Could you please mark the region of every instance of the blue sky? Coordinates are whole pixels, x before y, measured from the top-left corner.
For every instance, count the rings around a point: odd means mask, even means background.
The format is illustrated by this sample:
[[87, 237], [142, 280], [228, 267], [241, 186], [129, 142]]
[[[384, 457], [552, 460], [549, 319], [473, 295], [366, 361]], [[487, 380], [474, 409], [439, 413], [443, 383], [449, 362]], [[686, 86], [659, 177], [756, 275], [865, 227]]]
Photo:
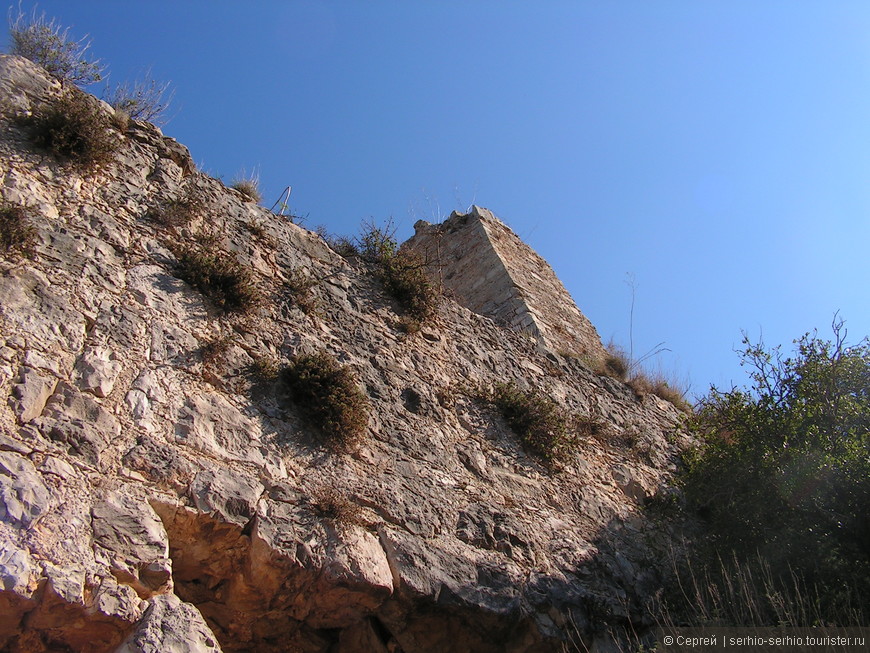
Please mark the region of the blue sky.
[[403, 240], [420, 217], [434, 221], [474, 202], [491, 209], [546, 258], [604, 339], [630, 347], [631, 278], [635, 286], [633, 345], [637, 355], [663, 341], [668, 349], [652, 364], [691, 382], [693, 393], [746, 381], [734, 352], [743, 331], [770, 344], [785, 343], [816, 327], [826, 336], [835, 310], [846, 319], [852, 341], [870, 333], [868, 244], [870, 236], [870, 3], [777, 1], [645, 2], [372, 2], [42, 0], [37, 6], [79, 35], [90, 34], [93, 54], [108, 63], [113, 83], [136, 78], [146, 69], [175, 87], [174, 117], [163, 131], [188, 146], [200, 167], [228, 182], [242, 170], [258, 170], [267, 207], [291, 184], [293, 211], [336, 233], [353, 234], [364, 219], [394, 219]]

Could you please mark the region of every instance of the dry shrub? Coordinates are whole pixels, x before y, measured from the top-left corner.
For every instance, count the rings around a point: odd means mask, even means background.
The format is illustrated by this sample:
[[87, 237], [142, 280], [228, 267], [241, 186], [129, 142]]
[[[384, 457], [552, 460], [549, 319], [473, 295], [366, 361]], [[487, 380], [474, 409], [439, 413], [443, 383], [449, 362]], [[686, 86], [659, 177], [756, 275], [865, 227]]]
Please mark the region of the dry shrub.
[[364, 527], [365, 523], [362, 514], [362, 508], [347, 497], [348, 496], [333, 486], [322, 486], [311, 493], [312, 506], [317, 514], [323, 518], [332, 520], [336, 524], [347, 526], [355, 525]]
[[408, 250], [400, 250], [394, 235], [395, 229], [389, 221], [385, 227], [379, 227], [370, 223], [364, 225], [358, 248], [363, 259], [374, 265], [375, 274], [382, 283], [386, 291], [396, 300], [411, 319], [421, 323], [432, 317], [437, 307], [440, 297], [437, 287], [431, 282], [426, 272], [429, 263], [418, 253]]
[[232, 253], [219, 249], [205, 250], [194, 246], [182, 245], [174, 247], [174, 252], [178, 258], [177, 271], [179, 277], [201, 292], [216, 306], [225, 312], [242, 314], [251, 312], [262, 303], [262, 295], [257, 287], [251, 270], [240, 263]]
[[27, 207], [3, 201], [0, 201], [0, 249], [5, 257], [12, 259], [22, 256], [26, 258], [33, 258], [37, 234], [36, 228], [31, 223], [33, 210]]
[[259, 188], [259, 175], [255, 173], [249, 174], [243, 171], [232, 180], [231, 187], [241, 193], [246, 201], [258, 203], [263, 199]]
[[206, 209], [206, 202], [202, 192], [197, 188], [188, 186], [176, 197], [149, 211], [149, 217], [164, 227], [181, 228], [188, 226], [195, 218], [203, 215]]
[[596, 433], [598, 427], [592, 418], [578, 418], [570, 415], [558, 404], [538, 390], [524, 390], [512, 382], [496, 384], [491, 392], [483, 391], [478, 393], [478, 397], [494, 405], [511, 428], [520, 438], [525, 448], [549, 466], [566, 458], [572, 450], [576, 442], [578, 430], [582, 430], [586, 434]]
[[165, 125], [168, 121], [167, 112], [175, 92], [169, 90], [171, 85], [167, 82], [160, 82], [152, 78], [149, 70], [144, 74], [144, 79], [130, 83], [126, 82], [117, 85], [110, 91], [106, 90], [103, 99], [117, 111], [132, 119], [148, 121], [160, 126]]
[[352, 258], [360, 255], [360, 250], [351, 238], [320, 233], [329, 248], [344, 258]]
[[259, 356], [255, 358], [251, 367], [251, 371], [258, 381], [270, 383], [276, 381], [280, 375], [280, 363], [274, 356]]
[[214, 365], [222, 359], [229, 349], [232, 343], [231, 337], [225, 336], [221, 336], [206, 341], [201, 347], [200, 352], [203, 363], [208, 366]]
[[318, 280], [310, 276], [301, 268], [294, 268], [288, 271], [283, 286], [292, 303], [297, 306], [306, 314], [311, 315], [317, 313], [318, 303], [313, 291], [314, 287], [318, 284]]
[[672, 556], [673, 577], [666, 593], [666, 600], [655, 616], [659, 624], [666, 627], [687, 623], [695, 627], [707, 626], [772, 627], [850, 627], [866, 625], [869, 615], [865, 598], [852, 578], [843, 578], [833, 599], [831, 588], [811, 584], [797, 570], [789, 569], [787, 574], [777, 574], [763, 555], [757, 553], [744, 560], [733, 554], [730, 558], [715, 557], [705, 562], [685, 557], [679, 560]]
[[600, 375], [605, 375], [618, 380], [623, 381], [627, 379], [631, 366], [628, 356], [622, 349], [612, 343], [607, 346], [605, 355], [603, 360], [599, 361], [595, 371]]
[[328, 446], [338, 452], [347, 451], [357, 444], [365, 434], [369, 418], [369, 405], [366, 395], [361, 391], [351, 368], [340, 365], [334, 357], [324, 351], [316, 354], [296, 356], [284, 370], [282, 376], [294, 403], [307, 421], [319, 431]]
[[652, 393], [661, 398], [669, 402], [681, 411], [688, 413], [692, 412], [692, 407], [685, 397], [685, 393], [678, 388], [672, 385], [667, 381], [663, 379], [657, 379], [653, 385]]
[[607, 376], [625, 382], [632, 390], [639, 399], [652, 393], [671, 403], [678, 409], [685, 412], [691, 412], [691, 406], [685, 398], [685, 392], [680, 390], [677, 383], [670, 382], [663, 373], [649, 374], [642, 369], [638, 362], [632, 363], [624, 350], [611, 343], [607, 347], [604, 359], [599, 362], [595, 369], [596, 373]]
[[25, 124], [30, 127], [31, 139], [36, 147], [46, 150], [60, 160], [64, 160], [83, 170], [92, 170], [111, 162], [119, 146], [118, 136], [113, 132], [110, 118], [101, 109], [93, 99], [77, 89], [71, 88], [59, 98], [43, 107], [31, 117], [25, 120]]
[[87, 37], [76, 41], [69, 37], [69, 28], [63, 28], [53, 19], [49, 20], [44, 12], [38, 15], [34, 9], [30, 16], [21, 11], [13, 18], [10, 7], [9, 23], [10, 53], [27, 58], [41, 66], [51, 75], [62, 81], [85, 86], [101, 80], [105, 68], [99, 60], [91, 60], [87, 52], [90, 46], [90, 42]]

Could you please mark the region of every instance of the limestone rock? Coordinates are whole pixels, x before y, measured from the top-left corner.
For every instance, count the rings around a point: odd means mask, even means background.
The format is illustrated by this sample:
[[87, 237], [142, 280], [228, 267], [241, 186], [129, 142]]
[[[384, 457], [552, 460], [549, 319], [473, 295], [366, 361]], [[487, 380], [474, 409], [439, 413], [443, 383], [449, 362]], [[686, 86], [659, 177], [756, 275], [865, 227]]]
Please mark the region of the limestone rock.
[[78, 362], [77, 369], [80, 389], [92, 393], [98, 397], [104, 398], [109, 395], [114, 387], [115, 382], [122, 368], [122, 364], [110, 349], [103, 347], [88, 348]]
[[[248, 202], [194, 167], [188, 150], [151, 125], [133, 121], [112, 164], [93, 174], [74, 171], [34, 148], [16, 119], [61, 92], [59, 86], [31, 62], [0, 54], [0, 196], [36, 207], [37, 259], [0, 264], [0, 496], [0, 651], [231, 651], [536, 653], [559, 650], [573, 628], [595, 647], [597, 624], [647, 627], [644, 603], [659, 589], [674, 525], [652, 520], [639, 506], [656, 492], [666, 493], [684, 441], [678, 412], [667, 403], [640, 400], [622, 382], [599, 376], [586, 363], [602, 353], [599, 337], [546, 263], [490, 212], [478, 206], [439, 225], [420, 224], [409, 244], [437, 264], [433, 278], [452, 294], [415, 336], [398, 329], [403, 317], [365, 261], [337, 255], [320, 236]], [[372, 409], [361, 446], [342, 455], [331, 450], [270, 368], [281, 368], [299, 353], [327, 351], [352, 370]], [[547, 468], [472, 390], [505, 381], [541, 390], [569, 413], [596, 418], [605, 426], [595, 437], [584, 437], [557, 473]], [[268, 300], [244, 317], [228, 313], [178, 276], [178, 244], [230, 251]], [[306, 316], [288, 297], [285, 282], [300, 270], [316, 281], [317, 312]], [[186, 225], [169, 228], [154, 217], [169, 201], [194, 195], [203, 207]]]
[[30, 460], [12, 452], [0, 451], [0, 521], [8, 524], [28, 527], [35, 523], [40, 517], [50, 510], [52, 503], [51, 494]]
[[13, 389], [13, 396], [12, 407], [21, 423], [26, 423], [41, 415], [47, 401], [52, 394], [57, 383], [57, 379], [46, 375], [31, 367], [22, 367], [18, 384]]
[[114, 653], [221, 653], [220, 645], [196, 608], [188, 603], [184, 603], [173, 595], [161, 595], [153, 598], [134, 632], [116, 649]]
[[94, 545], [100, 552], [96, 559], [105, 561], [118, 581], [129, 585], [135, 589], [140, 597], [147, 597], [158, 591], [165, 590], [171, 576], [171, 563], [168, 559], [169, 555], [168, 539], [162, 523], [147, 502], [115, 493], [107, 499], [94, 505], [92, 509], [92, 527], [95, 539]]

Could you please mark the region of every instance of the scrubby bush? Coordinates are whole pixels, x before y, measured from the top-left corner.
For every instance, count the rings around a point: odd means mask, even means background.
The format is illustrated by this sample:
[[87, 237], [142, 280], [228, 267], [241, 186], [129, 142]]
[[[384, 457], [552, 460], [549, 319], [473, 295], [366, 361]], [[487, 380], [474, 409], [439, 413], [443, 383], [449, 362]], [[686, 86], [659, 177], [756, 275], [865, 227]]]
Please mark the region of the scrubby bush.
[[280, 373], [280, 365], [278, 360], [273, 356], [266, 355], [255, 357], [250, 370], [257, 381], [270, 383], [278, 380]]
[[624, 351], [611, 345], [607, 350], [598, 370], [599, 374], [606, 375], [619, 380], [626, 380], [628, 376], [630, 368], [630, 363], [627, 356]]
[[478, 397], [494, 405], [528, 451], [542, 459], [548, 465], [552, 465], [566, 458], [576, 443], [579, 435], [594, 435], [599, 430], [600, 426], [597, 420], [570, 415], [558, 404], [538, 390], [524, 390], [512, 382], [494, 384], [492, 391], [480, 391]]
[[256, 285], [252, 272], [237, 260], [234, 255], [218, 248], [208, 250], [194, 246], [175, 246], [175, 253], [178, 259], [177, 272], [179, 277], [204, 294], [217, 307], [229, 313], [248, 313], [261, 304], [262, 296]]
[[691, 413], [693, 409], [691, 404], [687, 400], [684, 392], [664, 378], [659, 377], [652, 380], [652, 386], [651, 393], [671, 403], [675, 407], [685, 413]]
[[151, 72], [147, 71], [143, 79], [133, 82], [126, 82], [116, 85], [111, 91], [107, 88], [103, 95], [103, 99], [116, 110], [135, 120], [142, 120], [151, 122], [159, 126], [165, 125], [168, 120], [167, 112], [174, 94], [168, 82], [159, 82], [151, 77]]
[[104, 69], [100, 61], [90, 59], [87, 52], [91, 44], [86, 37], [77, 41], [69, 38], [69, 29], [60, 27], [54, 19], [48, 20], [45, 13], [38, 15], [34, 12], [28, 15], [20, 11], [14, 18], [10, 10], [9, 21], [10, 53], [27, 58], [41, 66], [50, 74], [62, 81], [85, 86], [101, 80]]
[[118, 136], [112, 131], [111, 121], [108, 116], [93, 99], [77, 89], [71, 88], [59, 98], [38, 110], [34, 115], [25, 121], [31, 132], [31, 137], [35, 145], [52, 153], [56, 158], [69, 161], [76, 166], [83, 169], [92, 169], [111, 162], [119, 146]]
[[431, 317], [437, 307], [439, 299], [439, 292], [426, 273], [428, 263], [418, 252], [400, 249], [394, 235], [394, 229], [389, 222], [385, 227], [378, 227], [373, 224], [364, 225], [363, 233], [359, 238], [358, 249], [362, 258], [374, 266], [376, 276], [380, 279], [386, 291], [396, 300], [411, 319], [420, 323]]
[[215, 364], [226, 355], [232, 344], [232, 339], [227, 336], [218, 336], [204, 342], [200, 350], [202, 361], [205, 365], [210, 366]]
[[[692, 407], [685, 398], [685, 393], [678, 388], [677, 384], [668, 381], [664, 373], [650, 374], [643, 369], [642, 364], [644, 359], [632, 363], [628, 354], [621, 348], [611, 342], [607, 347], [603, 358], [593, 365], [596, 374], [608, 376], [623, 382], [633, 391], [638, 398], [653, 394], [673, 404], [677, 409], [687, 413], [692, 411]], [[653, 355], [664, 350], [656, 348]]]
[[349, 258], [361, 255], [359, 249], [352, 239], [344, 236], [338, 236], [327, 234], [321, 234], [328, 246], [335, 252], [344, 258]]
[[177, 197], [149, 210], [148, 216], [157, 223], [165, 227], [182, 228], [187, 226], [197, 217], [203, 215], [206, 209], [206, 202], [201, 190], [193, 186], [187, 186]]
[[835, 321], [833, 342], [808, 334], [796, 341], [795, 355], [784, 359], [778, 348], [769, 350], [744, 338], [742, 363], [751, 369], [752, 387], [720, 391], [714, 387], [700, 403], [692, 425], [702, 444], [687, 457], [688, 470], [683, 483], [689, 503], [710, 526], [713, 545], [720, 551], [733, 551], [741, 563], [759, 551], [777, 581], [788, 581], [794, 573], [816, 591], [825, 605], [842, 605], [857, 588], [858, 603], [870, 593], [870, 520], [866, 509], [870, 504], [870, 345], [866, 339], [853, 346], [847, 346], [842, 321]]
[[299, 307], [305, 314], [312, 315], [317, 312], [318, 304], [317, 299], [312, 291], [318, 285], [318, 280], [310, 276], [300, 268], [292, 268], [287, 274], [283, 286], [292, 303]]
[[361, 391], [351, 368], [340, 365], [334, 357], [325, 352], [296, 356], [282, 373], [282, 377], [290, 393], [294, 403], [302, 414], [320, 433], [329, 447], [337, 451], [348, 451], [364, 436], [369, 417], [369, 407], [366, 395]]
[[324, 485], [311, 493], [312, 506], [319, 517], [332, 520], [335, 524], [343, 526], [364, 525], [361, 506], [349, 499], [347, 495], [331, 485]]
[[15, 258], [20, 255], [28, 258], [33, 256], [37, 233], [36, 229], [32, 224], [32, 210], [26, 207], [0, 200], [0, 250], [6, 258]]

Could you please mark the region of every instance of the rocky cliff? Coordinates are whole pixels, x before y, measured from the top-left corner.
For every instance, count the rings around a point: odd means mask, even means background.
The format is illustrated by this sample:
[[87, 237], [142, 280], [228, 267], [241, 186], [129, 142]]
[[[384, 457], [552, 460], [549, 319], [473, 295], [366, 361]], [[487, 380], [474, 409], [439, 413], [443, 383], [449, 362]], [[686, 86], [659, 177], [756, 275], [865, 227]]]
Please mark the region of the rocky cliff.
[[[670, 529], [651, 520], [641, 506], [667, 486], [681, 438], [678, 410], [655, 396], [638, 397], [622, 383], [596, 374], [548, 324], [566, 324], [538, 307], [543, 341], [446, 298], [418, 334], [402, 332], [399, 309], [363, 260], [338, 256], [319, 236], [250, 202], [244, 195], [195, 170], [187, 150], [149, 124], [125, 121], [92, 97], [86, 99], [109, 120], [118, 148], [101, 168], [83, 169], [37, 148], [26, 119], [68, 92], [27, 60], [3, 55], [0, 59], [0, 192], [5, 206], [27, 207], [35, 233], [30, 257], [0, 253], [0, 394], [0, 522], [0, 651], [372, 651], [558, 651], [570, 631], [590, 645], [600, 642], [608, 624], [645, 623], [643, 604], [658, 588]], [[300, 353], [328, 352], [354, 373], [371, 409], [362, 443], [345, 454], [326, 447], [275, 373]], [[592, 417], [604, 427], [578, 437], [572, 455], [554, 470], [526, 451], [507, 423], [471, 390], [505, 381], [544, 392], [566, 413]], [[190, 244], [243, 268], [247, 287], [261, 299], [247, 312], [222, 304], [179, 277]], [[301, 276], [311, 281], [306, 303], [292, 292]], [[588, 354], [598, 351], [597, 335], [582, 334]], [[492, 217], [503, 238], [517, 238]], [[528, 267], [515, 260], [514, 278]]]

